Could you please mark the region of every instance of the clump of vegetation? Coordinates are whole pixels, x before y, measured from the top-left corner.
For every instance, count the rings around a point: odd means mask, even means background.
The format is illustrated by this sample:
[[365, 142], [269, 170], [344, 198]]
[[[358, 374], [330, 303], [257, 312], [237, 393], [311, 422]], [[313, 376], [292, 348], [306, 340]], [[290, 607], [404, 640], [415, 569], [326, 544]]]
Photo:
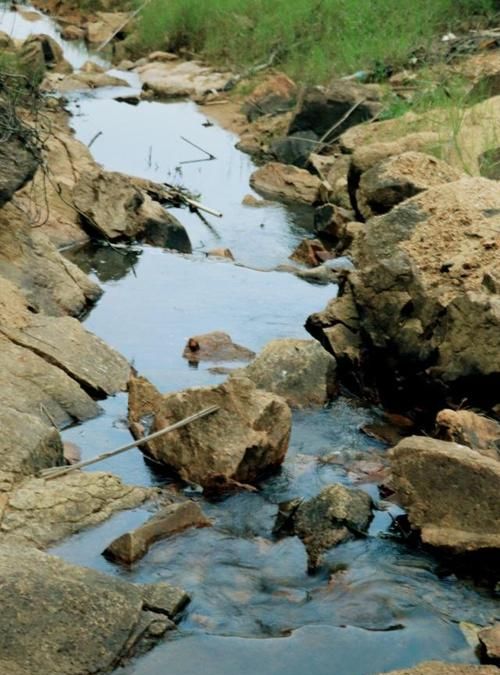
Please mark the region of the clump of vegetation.
[[[291, 75], [304, 81], [321, 82], [336, 74], [347, 74], [362, 69], [380, 68], [387, 64], [396, 66], [404, 62], [417, 49], [424, 47], [438, 35], [457, 28], [460, 23], [494, 14], [496, 0], [418, 0], [403, 2], [395, 0], [255, 0], [153, 0], [143, 9], [139, 26], [140, 39], [145, 49], [186, 49], [203, 55], [215, 62], [241, 67], [265, 61], [275, 52], [280, 66]], [[143, 0], [136, 0], [139, 6]]]

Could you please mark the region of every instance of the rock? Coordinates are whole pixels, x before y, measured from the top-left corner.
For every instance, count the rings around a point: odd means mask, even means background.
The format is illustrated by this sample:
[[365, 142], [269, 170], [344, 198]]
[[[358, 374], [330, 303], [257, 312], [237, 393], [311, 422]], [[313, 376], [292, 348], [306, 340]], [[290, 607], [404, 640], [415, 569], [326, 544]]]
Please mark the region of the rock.
[[496, 182], [480, 178], [464, 178], [426, 191], [400, 204], [389, 213], [369, 220], [355, 241], [354, 254], [356, 272], [349, 274], [347, 286], [356, 306], [361, 309], [361, 329], [368, 336], [372, 351], [377, 350], [377, 366], [383, 374], [382, 387], [401, 380], [412, 381], [426, 387], [441, 386], [454, 389], [468, 377], [467, 389], [469, 400], [475, 393], [484, 397], [486, 378], [496, 376], [500, 371], [500, 344], [496, 337], [500, 321], [500, 303], [494, 280], [500, 264], [500, 250], [493, 235], [500, 215], [500, 193]]
[[61, 35], [63, 39], [70, 41], [75, 40], [83, 40], [86, 35], [86, 31], [82, 28], [78, 26], [69, 24], [71, 25], [64, 26], [61, 31]]
[[307, 166], [310, 154], [318, 145], [318, 137], [313, 131], [302, 131], [274, 141], [270, 144], [270, 152], [275, 160], [283, 164], [291, 164], [300, 168], [304, 168]]
[[77, 445], [68, 441], [63, 443], [63, 453], [64, 459], [68, 465], [73, 465], [79, 463], [82, 459], [81, 448]]
[[425, 190], [442, 184], [459, 180], [463, 176], [458, 170], [453, 168], [446, 163], [426, 154], [415, 152], [406, 152], [381, 162], [362, 174], [355, 196], [354, 208], [366, 220], [375, 215], [386, 213], [399, 203]]
[[[147, 599], [154, 591], [145, 591], [143, 586], [137, 586], [92, 570], [74, 566], [34, 549], [7, 545], [0, 548], [0, 573], [1, 577], [0, 600], [3, 609], [0, 619], [0, 631], [2, 638], [0, 665], [2, 672], [14, 675], [32, 673], [39, 675], [78, 675], [82, 673], [104, 673], [139, 651], [150, 647], [171, 627], [166, 608], [151, 609]], [[179, 595], [178, 589], [172, 588], [172, 596]]]
[[195, 61], [169, 62], [161, 62], [155, 61], [135, 69], [140, 77], [144, 90], [150, 91], [156, 96], [161, 98], [194, 97], [200, 97], [211, 90], [222, 90], [232, 76], [230, 72], [218, 72]]
[[328, 353], [314, 340], [280, 339], [269, 342], [251, 364], [241, 371], [244, 376], [252, 380], [257, 387], [276, 394], [283, 397], [291, 407], [298, 408], [323, 405], [335, 395], [336, 391], [335, 371], [336, 367], [335, 359]]
[[348, 235], [348, 224], [354, 220], [355, 216], [354, 212], [332, 204], [325, 204], [316, 208], [314, 215], [314, 231], [320, 239], [326, 240], [336, 245], [340, 251], [350, 246], [351, 241]]
[[411, 668], [393, 671], [384, 675], [494, 675], [498, 672], [494, 666], [484, 666], [456, 664], [433, 661], [423, 663]]
[[205, 517], [198, 504], [192, 501], [186, 501], [169, 505], [156, 514], [145, 523], [134, 530], [126, 533], [116, 539], [104, 550], [103, 555], [111, 560], [126, 564], [130, 564], [142, 558], [147, 552], [153, 543], [192, 527], [205, 527], [211, 525], [211, 521]]
[[37, 417], [44, 423], [54, 422], [60, 429], [78, 421], [82, 421], [96, 416], [101, 410], [88, 394], [66, 372], [39, 356], [34, 351], [18, 346], [0, 334], [0, 404]]
[[283, 73], [279, 72], [269, 76], [254, 89], [243, 105], [242, 111], [246, 116], [248, 121], [252, 122], [257, 118], [263, 115], [271, 114], [273, 115], [288, 111], [293, 108], [296, 102], [297, 94], [297, 87], [295, 83]]
[[58, 73], [71, 73], [73, 70], [72, 66], [65, 60], [62, 48], [52, 37], [42, 34], [28, 36], [20, 48], [19, 55], [20, 61], [25, 69], [32, 73], [38, 73], [42, 74], [46, 69]]
[[0, 521], [0, 541], [34, 545], [40, 548], [45, 548], [87, 527], [95, 525], [105, 520], [117, 511], [137, 507], [153, 494], [152, 490], [124, 484], [118, 477], [106, 473], [74, 471], [68, 475], [51, 480], [33, 478], [25, 482], [8, 496]]
[[96, 12], [96, 19], [88, 22], [86, 26], [86, 39], [90, 44], [99, 45], [111, 39], [117, 30], [122, 29], [116, 36], [118, 38], [123, 38], [125, 32], [130, 31], [129, 14], [125, 12]]
[[[39, 228], [33, 228], [28, 214], [9, 202], [0, 209], [0, 293], [5, 302], [12, 291], [12, 284], [21, 289], [26, 299], [23, 303], [28, 305], [34, 313], [42, 311], [55, 315], [68, 314], [79, 315], [102, 294], [99, 286], [93, 282], [77, 267], [62, 256]], [[8, 288], [6, 279], [12, 283]], [[20, 205], [16, 194], [16, 205]]]
[[[40, 160], [34, 148], [31, 148], [22, 134], [22, 126], [18, 132], [12, 131], [0, 144], [0, 207], [11, 199], [15, 192], [28, 182], [34, 175], [39, 165]], [[8, 119], [11, 114], [6, 107], [0, 104], [0, 119], [3, 125], [9, 125]]]
[[391, 450], [392, 484], [408, 514], [412, 526], [419, 529], [424, 542], [431, 545], [446, 548], [458, 553], [500, 548], [500, 504], [498, 497], [500, 486], [500, 462], [464, 446], [425, 437], [412, 436], [402, 441]]
[[81, 66], [80, 70], [80, 74], [101, 74], [105, 73], [105, 68], [99, 65], [98, 63], [88, 60]]
[[125, 71], [129, 71], [133, 69], [135, 65], [133, 61], [128, 59], [123, 59], [116, 67], [117, 70]]
[[153, 414], [152, 432], [214, 404], [221, 407], [216, 413], [142, 446], [145, 452], [178, 472], [183, 479], [206, 487], [244, 482], [250, 484], [281, 464], [287, 449], [291, 427], [291, 413], [285, 402], [280, 397], [257, 390], [254, 384], [246, 378], [232, 378], [226, 383], [213, 387], [188, 389], [182, 392], [162, 395], [145, 379], [132, 377], [129, 383], [129, 421], [133, 433], [140, 432], [141, 418]]
[[226, 248], [217, 248], [211, 250], [207, 252], [207, 256], [212, 257], [224, 258], [229, 260], [233, 260], [235, 259], [230, 249]]
[[192, 246], [187, 232], [184, 226], [171, 214], [163, 207], [146, 194], [144, 197], [144, 201], [138, 210], [137, 215], [138, 227], [141, 229], [138, 233], [140, 240], [147, 244], [188, 254], [192, 253]]
[[286, 506], [285, 512], [281, 511], [277, 523], [278, 532], [285, 524], [290, 532], [298, 536], [303, 542], [307, 550], [310, 569], [315, 569], [320, 562], [321, 554], [327, 550], [351, 538], [356, 534], [365, 533], [372, 518], [372, 501], [368, 494], [359, 489], [347, 488], [340, 484], [334, 484], [323, 489], [317, 496], [306, 502], [298, 500]]
[[320, 191], [322, 183], [319, 178], [302, 169], [292, 166], [271, 162], [253, 172], [250, 179], [250, 183], [253, 189], [267, 197], [285, 201], [313, 204], [320, 201]]
[[256, 197], [250, 194], [248, 194], [243, 197], [242, 203], [244, 206], [255, 207], [259, 208], [260, 207], [266, 207], [272, 204], [272, 202]]
[[30, 322], [20, 327], [5, 327], [2, 332], [15, 344], [28, 349], [67, 373], [87, 391], [99, 398], [104, 397], [125, 389], [131, 367], [124, 358], [96, 336], [85, 330], [78, 320], [68, 317], [50, 317], [39, 314], [33, 316]]
[[311, 154], [309, 157], [309, 162], [321, 178], [327, 182], [330, 187], [328, 197], [328, 201], [335, 205], [348, 210], [352, 208], [348, 188], [348, 174], [350, 163], [350, 155], [333, 155], [327, 156]]
[[0, 427], [2, 431], [0, 442], [0, 494], [9, 490], [17, 483], [27, 476], [32, 475], [39, 470], [63, 463], [63, 447], [57, 430], [34, 415], [18, 411], [0, 404]]
[[130, 87], [129, 83], [125, 80], [111, 75], [107, 73], [93, 72], [77, 72], [70, 75], [63, 76], [58, 74], [48, 74], [45, 78], [42, 87], [43, 91], [66, 93], [88, 89], [94, 89], [102, 87]]
[[201, 361], [247, 361], [251, 359], [255, 356], [254, 352], [240, 345], [234, 343], [229, 335], [220, 331], [215, 331], [207, 334], [194, 336], [189, 339], [183, 352], [183, 357], [194, 363]]
[[151, 53], [147, 57], [147, 62], [153, 62], [157, 61], [162, 62], [170, 62], [179, 60], [179, 55], [170, 52], [160, 51], [156, 51]]
[[299, 103], [297, 111], [290, 125], [289, 134], [309, 130], [321, 137], [331, 130], [329, 137], [337, 137], [350, 127], [357, 125], [374, 117], [382, 108], [380, 101], [380, 91], [378, 87], [373, 85], [364, 85], [338, 80], [333, 82], [327, 87], [309, 87], [304, 93]]
[[500, 666], [500, 623], [497, 623], [492, 626], [481, 630], [478, 635], [483, 653], [486, 658], [488, 663], [492, 662]]
[[327, 250], [322, 242], [316, 239], [304, 239], [290, 256], [290, 259], [309, 266], [314, 267], [331, 258], [334, 254]]
[[436, 418], [437, 433], [439, 438], [467, 446], [495, 459], [500, 459], [500, 424], [496, 421], [468, 410], [452, 410], [446, 409], [439, 412]]

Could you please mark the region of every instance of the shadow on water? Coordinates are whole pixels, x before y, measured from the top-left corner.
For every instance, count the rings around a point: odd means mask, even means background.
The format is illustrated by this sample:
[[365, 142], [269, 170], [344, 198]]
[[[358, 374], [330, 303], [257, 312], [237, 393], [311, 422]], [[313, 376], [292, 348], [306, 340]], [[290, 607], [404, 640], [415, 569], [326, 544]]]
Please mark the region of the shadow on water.
[[[184, 533], [154, 545], [144, 559], [129, 568], [112, 565], [100, 553], [117, 536], [141, 524], [151, 515], [148, 507], [118, 514], [98, 527], [79, 533], [51, 550], [64, 558], [137, 582], [167, 581], [186, 588], [193, 597], [175, 636], [123, 671], [135, 675], [188, 674], [200, 671], [208, 675], [281, 675], [370, 675], [432, 658], [468, 663], [476, 661], [473, 647], [466, 641], [459, 622], [483, 625], [498, 617], [498, 605], [490, 596], [451, 575], [439, 577], [434, 558], [382, 537], [398, 507], [379, 501], [376, 484], [357, 482], [379, 505], [367, 537], [349, 542], [329, 552], [316, 575], [308, 575], [305, 548], [297, 538], [274, 539], [272, 532], [279, 502], [296, 497], [309, 498], [334, 481], [349, 484], [357, 479], [349, 469], [349, 458], [370, 457], [385, 462], [385, 446], [361, 433], [362, 425], [380, 420], [380, 412], [339, 398], [327, 409], [294, 413], [290, 450], [281, 471], [263, 482], [257, 494], [235, 494], [213, 503], [193, 494], [213, 523], [213, 527]], [[189, 336], [218, 329], [228, 332], [235, 341], [257, 351], [269, 340], [279, 337], [307, 337], [302, 325], [307, 315], [322, 308], [335, 293], [335, 287], [314, 287], [289, 274], [258, 271], [201, 256], [212, 247], [230, 247], [239, 263], [269, 269], [284, 262], [311, 227], [311, 209], [291, 209], [277, 203], [254, 209], [241, 205], [254, 164], [234, 148], [235, 136], [215, 126], [203, 126], [206, 117], [190, 102], [123, 104], [112, 100], [122, 89], [71, 95], [70, 102], [76, 136], [86, 143], [101, 131], [92, 148], [95, 158], [109, 169], [184, 185], [201, 196], [204, 203], [225, 212], [209, 229], [191, 212], [178, 212], [198, 253], [190, 258], [147, 247], [124, 253], [93, 245], [66, 255], [101, 282], [106, 292], [85, 321], [85, 325], [120, 351], [163, 392], [222, 381], [206, 363], [193, 370], [180, 355]], [[64, 432], [64, 438], [80, 445], [84, 459], [126, 443], [130, 438], [126, 421], [127, 397], [122, 394], [102, 402], [102, 416]], [[182, 491], [170, 478], [145, 463], [138, 449], [91, 468], [112, 471], [128, 482]], [[0, 10], [0, 27], [21, 39], [31, 32], [43, 32], [59, 39], [59, 31], [47, 17], [27, 23], [19, 13]], [[64, 44], [66, 57], [78, 68], [89, 56], [83, 46]], [[182, 136], [214, 153], [215, 161], [181, 164], [198, 156]], [[340, 463], [324, 461], [331, 454], [344, 458]]]

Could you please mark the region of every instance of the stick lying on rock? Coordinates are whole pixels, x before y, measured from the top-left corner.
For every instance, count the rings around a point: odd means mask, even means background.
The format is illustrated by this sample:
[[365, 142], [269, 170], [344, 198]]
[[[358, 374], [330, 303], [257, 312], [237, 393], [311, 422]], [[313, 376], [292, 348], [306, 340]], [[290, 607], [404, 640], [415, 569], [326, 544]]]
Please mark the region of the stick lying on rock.
[[77, 463], [70, 466], [49, 468], [40, 472], [40, 477], [50, 480], [59, 477], [76, 470], [104, 460], [122, 453], [132, 448], [148, 442], [169, 432], [185, 426], [197, 420], [219, 411], [219, 407], [214, 405], [155, 432], [119, 448], [102, 454], [94, 458]]

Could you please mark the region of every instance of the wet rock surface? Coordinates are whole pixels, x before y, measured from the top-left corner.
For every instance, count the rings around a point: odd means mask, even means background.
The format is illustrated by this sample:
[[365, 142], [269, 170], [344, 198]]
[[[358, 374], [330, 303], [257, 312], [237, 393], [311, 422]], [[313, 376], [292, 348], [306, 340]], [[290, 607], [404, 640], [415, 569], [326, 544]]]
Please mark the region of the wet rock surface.
[[141, 436], [141, 419], [147, 416], [153, 416], [151, 431], [158, 430], [212, 405], [221, 406], [216, 413], [142, 446], [145, 452], [173, 469], [185, 480], [205, 486], [254, 482], [267, 472], [278, 467], [283, 461], [288, 445], [291, 422], [290, 410], [282, 398], [256, 389], [255, 385], [247, 378], [236, 377], [219, 386], [189, 389], [182, 392], [162, 395], [145, 379], [132, 377], [129, 383], [129, 422], [134, 436]]
[[105, 473], [84, 473], [75, 471], [66, 476], [50, 480], [32, 479], [25, 482], [5, 498], [0, 519], [0, 540], [3, 544], [13, 542], [24, 545], [33, 545], [39, 548], [45, 548], [76, 532], [104, 521], [112, 514], [118, 511], [137, 507], [154, 494], [153, 490], [123, 484], [119, 478]]
[[210, 526], [211, 522], [203, 513], [199, 505], [191, 500], [172, 504], [162, 509], [145, 523], [134, 530], [118, 537], [102, 552], [104, 556], [114, 561], [127, 564], [131, 564], [144, 556], [152, 544], [187, 529], [192, 527], [196, 528]]
[[213, 332], [201, 335], [194, 336], [189, 339], [183, 351], [183, 357], [191, 363], [198, 363], [201, 361], [248, 361], [255, 357], [255, 352], [233, 342], [231, 338], [228, 334], [221, 331], [213, 331]]
[[320, 564], [322, 553], [335, 546], [355, 536], [364, 535], [372, 517], [372, 501], [368, 494], [358, 489], [347, 488], [339, 484], [335, 484], [325, 488], [315, 497], [308, 501], [294, 500], [282, 506], [279, 513], [275, 531], [297, 535], [303, 542], [307, 550], [310, 569], [314, 569]]
[[466, 552], [500, 548], [500, 503], [497, 496], [500, 488], [500, 462], [462, 445], [423, 437], [413, 436], [402, 441], [391, 450], [392, 484], [408, 514], [411, 524], [420, 530], [423, 541], [434, 546], [446, 548], [456, 552]]
[[334, 396], [336, 389], [336, 381], [335, 376], [336, 364], [335, 359], [314, 340], [280, 339], [271, 342], [260, 352], [252, 363], [240, 372], [254, 382], [257, 387], [276, 394], [283, 397], [291, 407], [298, 408], [323, 405]]
[[32, 549], [7, 544], [0, 549], [0, 570], [2, 581], [0, 593], [3, 610], [0, 620], [0, 666], [5, 673], [20, 674], [37, 672], [41, 675], [76, 675], [83, 672], [108, 673], [125, 659], [142, 648], [150, 646], [172, 627], [168, 614], [171, 604], [168, 597], [179, 597], [179, 590], [172, 588], [168, 596], [163, 589], [167, 602], [157, 607], [148, 600], [155, 587], [150, 591], [91, 570], [70, 565], [56, 558]]

